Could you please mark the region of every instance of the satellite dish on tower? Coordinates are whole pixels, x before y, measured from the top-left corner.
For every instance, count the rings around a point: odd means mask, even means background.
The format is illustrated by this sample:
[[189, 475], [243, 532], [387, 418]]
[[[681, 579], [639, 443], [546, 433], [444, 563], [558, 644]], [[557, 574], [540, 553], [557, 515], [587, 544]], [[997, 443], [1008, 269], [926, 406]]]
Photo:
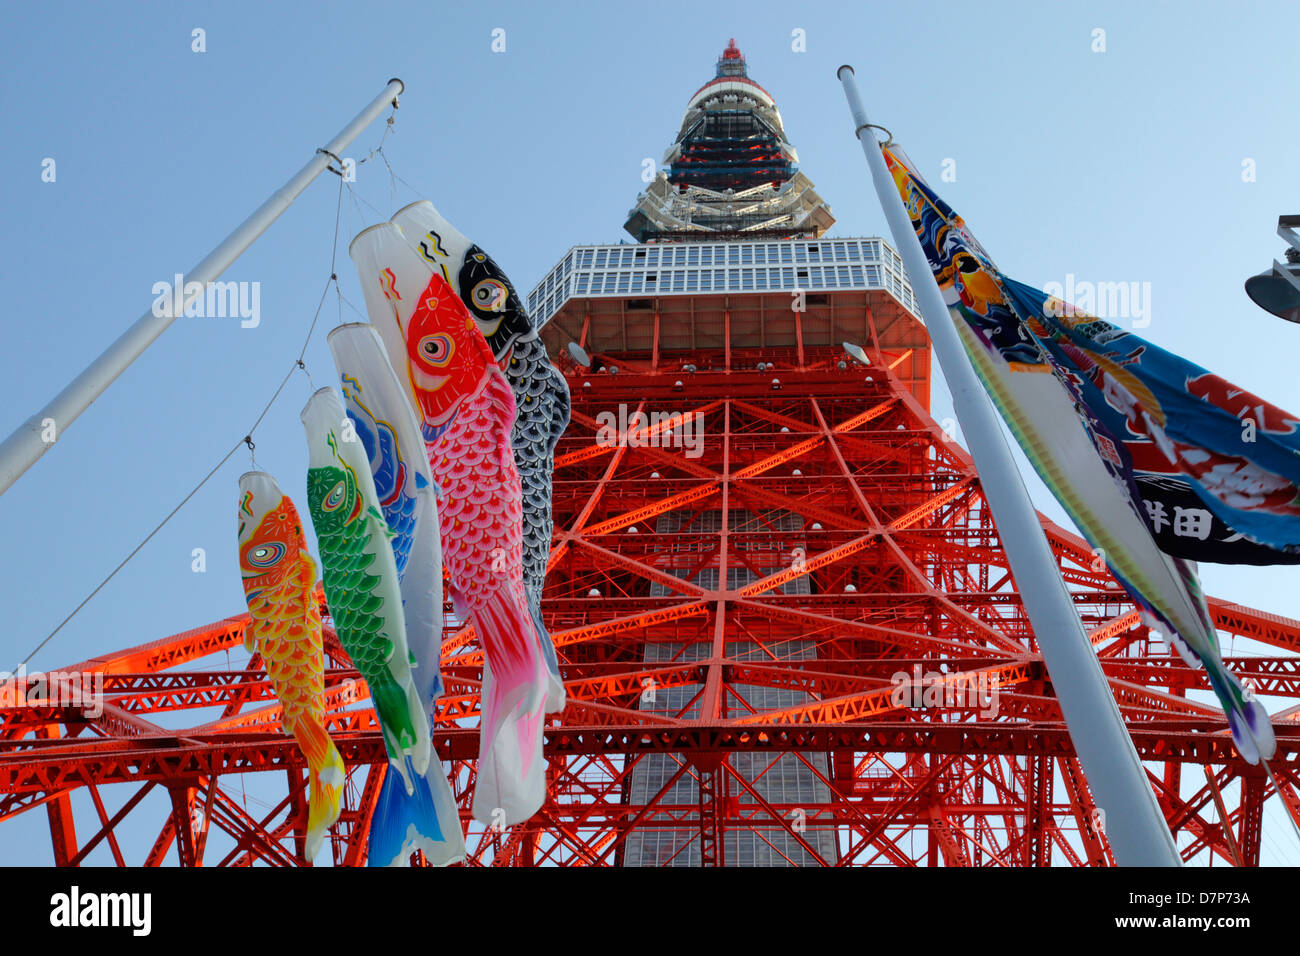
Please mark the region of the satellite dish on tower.
[[870, 367], [870, 361], [864, 350], [858, 345], [848, 342], [843, 342], [842, 346], [847, 354], [855, 360], [864, 366]]
[[580, 366], [587, 368], [591, 367], [591, 357], [575, 342], [568, 343], [568, 351], [573, 360]]

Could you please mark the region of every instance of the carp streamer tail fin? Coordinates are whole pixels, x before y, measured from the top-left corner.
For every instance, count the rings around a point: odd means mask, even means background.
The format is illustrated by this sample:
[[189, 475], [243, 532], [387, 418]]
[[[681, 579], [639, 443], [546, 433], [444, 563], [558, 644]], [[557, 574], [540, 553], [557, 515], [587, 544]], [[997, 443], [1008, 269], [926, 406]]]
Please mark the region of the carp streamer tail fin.
[[318, 722], [304, 716], [294, 727], [294, 735], [308, 763], [310, 785], [306, 858], [312, 860], [319, 850], [326, 832], [337, 820], [340, 814], [340, 801], [346, 773], [340, 754], [324, 727]]
[[546, 667], [546, 696], [545, 713], [556, 714], [564, 710], [566, 700], [566, 693], [558, 665], [558, 657], [553, 643], [547, 631], [539, 608], [530, 603], [531, 618]]
[[479, 761], [473, 805], [474, 818], [491, 825], [506, 826], [529, 819], [540, 807], [546, 794], [542, 735], [546, 697], [546, 667], [522, 589], [499, 588], [473, 613], [473, 622], [485, 652]]
[[408, 681], [405, 687], [393, 680], [374, 681], [370, 687], [373, 704], [381, 724], [391, 763], [402, 777], [408, 794], [413, 792], [416, 777], [424, 773], [429, 768], [431, 751], [427, 717], [413, 684]]
[[368, 866], [407, 866], [411, 855], [418, 849], [433, 866], [445, 866], [465, 859], [466, 849], [456, 805], [440, 761], [434, 757], [423, 775], [416, 774], [406, 759], [408, 773], [414, 778], [414, 792], [407, 794], [400, 775], [389, 771], [385, 777], [371, 822], [368, 838]]

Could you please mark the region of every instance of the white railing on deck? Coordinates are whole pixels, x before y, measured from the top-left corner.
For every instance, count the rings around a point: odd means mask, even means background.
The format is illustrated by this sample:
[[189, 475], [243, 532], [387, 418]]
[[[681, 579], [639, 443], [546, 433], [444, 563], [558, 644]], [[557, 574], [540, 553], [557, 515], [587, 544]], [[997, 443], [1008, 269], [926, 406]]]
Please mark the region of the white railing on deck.
[[546, 324], [570, 298], [606, 298], [805, 291], [886, 290], [915, 315], [918, 309], [897, 252], [883, 239], [871, 237], [794, 240], [767, 240], [574, 246], [527, 296], [528, 311], [539, 327]]

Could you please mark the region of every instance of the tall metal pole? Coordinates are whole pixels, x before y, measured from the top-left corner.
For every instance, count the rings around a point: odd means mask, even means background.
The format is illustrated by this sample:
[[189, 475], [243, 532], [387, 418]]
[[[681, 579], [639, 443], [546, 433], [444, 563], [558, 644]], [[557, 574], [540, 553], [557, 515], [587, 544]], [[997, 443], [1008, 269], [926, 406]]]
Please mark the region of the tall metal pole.
[[12, 433], [0, 447], [0, 495], [62, 437], [64, 430], [99, 397], [205, 290], [206, 285], [217, 279], [278, 217], [327, 166], [332, 156], [338, 156], [391, 102], [394, 106], [405, 85], [397, 77], [389, 81], [383, 91], [283, 186], [273, 194], [205, 258], [184, 275], [183, 290], [173, 290], [180, 307], [172, 297], [166, 309], [148, 311], [43, 408]]
[[1072, 740], [1098, 807], [1104, 811], [1104, 830], [1118, 864], [1128, 866], [1181, 866], [1181, 859], [1091, 645], [1061, 577], [1034, 508], [1006, 442], [996, 412], [971, 366], [871, 128], [859, 95], [851, 65], [837, 70], [875, 187], [947, 383], [1016, 582], [1056, 692]]

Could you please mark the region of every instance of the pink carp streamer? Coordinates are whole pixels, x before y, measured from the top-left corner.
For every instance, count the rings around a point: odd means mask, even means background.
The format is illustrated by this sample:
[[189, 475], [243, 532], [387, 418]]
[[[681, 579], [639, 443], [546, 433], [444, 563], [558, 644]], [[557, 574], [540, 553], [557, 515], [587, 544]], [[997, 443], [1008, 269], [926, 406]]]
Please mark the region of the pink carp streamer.
[[478, 821], [503, 826], [525, 821], [541, 807], [546, 791], [542, 741], [547, 671], [527, 602], [522, 569], [522, 494], [511, 439], [517, 411], [510, 385], [468, 309], [442, 276], [414, 253], [398, 225], [384, 223], [366, 230], [355, 239], [350, 250], [361, 277], [369, 311], [419, 418], [434, 482], [441, 492], [438, 507], [443, 560], [457, 617], [472, 623], [485, 653], [479, 757], [472, 812]]
[[409, 370], [426, 424], [439, 423], [452, 410], [438, 436], [427, 444], [431, 470], [444, 495], [440, 511], [444, 564], [449, 570], [456, 615], [472, 620], [485, 652], [489, 671], [484, 681], [480, 754], [473, 810], [476, 819], [506, 825], [530, 818], [545, 797], [542, 740], [545, 670], [522, 582], [522, 497], [510, 438], [516, 410], [510, 386], [465, 307], [439, 274], [434, 276], [412, 315], [407, 335]]

